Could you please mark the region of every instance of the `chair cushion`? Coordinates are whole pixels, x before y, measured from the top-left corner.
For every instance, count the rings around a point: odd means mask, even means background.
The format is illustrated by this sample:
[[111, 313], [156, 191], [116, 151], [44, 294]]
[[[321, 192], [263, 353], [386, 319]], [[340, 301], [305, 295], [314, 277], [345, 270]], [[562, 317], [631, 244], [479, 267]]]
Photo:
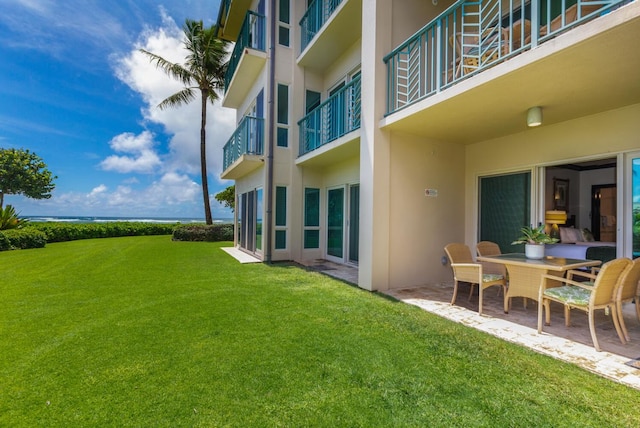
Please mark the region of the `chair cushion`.
[[583, 306], [588, 306], [591, 292], [580, 287], [574, 286], [562, 286], [545, 290], [544, 295], [555, 299], [561, 302], [574, 305]]
[[499, 274], [483, 274], [483, 282], [490, 282], [502, 280], [504, 278], [503, 275]]

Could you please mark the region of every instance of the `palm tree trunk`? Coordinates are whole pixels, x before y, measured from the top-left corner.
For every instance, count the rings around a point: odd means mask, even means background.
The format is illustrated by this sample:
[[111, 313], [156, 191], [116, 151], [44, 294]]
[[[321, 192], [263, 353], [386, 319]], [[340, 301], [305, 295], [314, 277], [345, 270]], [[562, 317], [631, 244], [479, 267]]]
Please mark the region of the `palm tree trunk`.
[[206, 90], [201, 90], [201, 126], [200, 135], [201, 139], [200, 146], [201, 168], [201, 175], [203, 195], [205, 216], [205, 220], [207, 225], [213, 224], [213, 222], [210, 205], [208, 186], [206, 159], [206, 118], [208, 94]]

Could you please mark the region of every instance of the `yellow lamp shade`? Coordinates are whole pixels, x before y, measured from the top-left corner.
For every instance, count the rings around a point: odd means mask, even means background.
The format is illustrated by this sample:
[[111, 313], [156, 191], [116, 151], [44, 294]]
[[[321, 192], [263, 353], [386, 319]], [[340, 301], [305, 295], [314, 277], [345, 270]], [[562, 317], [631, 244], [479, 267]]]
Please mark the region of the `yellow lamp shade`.
[[567, 214], [565, 211], [555, 210], [550, 210], [545, 212], [545, 223], [552, 224], [565, 224], [567, 219]]

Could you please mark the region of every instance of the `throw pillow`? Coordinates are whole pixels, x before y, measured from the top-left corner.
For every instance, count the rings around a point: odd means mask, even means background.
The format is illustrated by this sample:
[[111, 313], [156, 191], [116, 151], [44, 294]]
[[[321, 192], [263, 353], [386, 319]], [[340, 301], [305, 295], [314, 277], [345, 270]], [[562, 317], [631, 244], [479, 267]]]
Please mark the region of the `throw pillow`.
[[582, 231], [583, 240], [587, 242], [593, 242], [595, 241], [594, 237], [592, 233], [588, 228], [584, 228]]

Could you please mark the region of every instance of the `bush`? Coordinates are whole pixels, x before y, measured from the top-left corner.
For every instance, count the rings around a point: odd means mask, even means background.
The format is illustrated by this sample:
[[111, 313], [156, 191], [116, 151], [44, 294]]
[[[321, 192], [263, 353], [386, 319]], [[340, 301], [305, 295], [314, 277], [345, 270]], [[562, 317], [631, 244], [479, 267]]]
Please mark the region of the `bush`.
[[11, 244], [9, 240], [4, 234], [4, 233], [0, 231], [0, 251], [4, 251], [12, 249], [11, 248]]
[[[6, 230], [2, 232], [4, 239], [0, 238], [0, 250], [17, 249], [44, 248], [47, 241], [46, 236], [43, 232], [29, 228], [25, 228], [23, 229], [16, 229]], [[9, 244], [7, 249], [6, 244], [5, 239]]]
[[87, 239], [128, 236], [165, 235], [171, 235], [177, 224], [132, 222], [83, 223], [65, 223], [48, 222], [44, 223], [30, 223], [28, 228], [36, 229], [44, 233], [48, 243], [69, 241], [83, 239]]
[[176, 227], [173, 233], [173, 240], [180, 241], [205, 241], [209, 242], [226, 241], [234, 241], [234, 228], [233, 224], [221, 224], [207, 225], [199, 224], [197, 225], [183, 225]]

